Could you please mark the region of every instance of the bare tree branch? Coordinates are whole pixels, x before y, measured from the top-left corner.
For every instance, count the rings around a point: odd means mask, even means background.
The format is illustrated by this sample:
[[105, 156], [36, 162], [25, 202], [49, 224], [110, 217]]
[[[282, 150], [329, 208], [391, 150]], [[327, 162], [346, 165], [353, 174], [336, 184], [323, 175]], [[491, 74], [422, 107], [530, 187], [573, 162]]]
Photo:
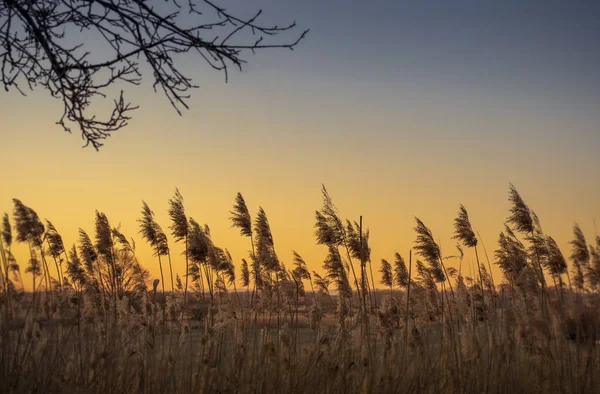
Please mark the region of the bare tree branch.
[[132, 0], [0, 0], [0, 70], [1, 82], [7, 92], [12, 88], [25, 95], [24, 84], [31, 90], [41, 87], [63, 103], [63, 112], [57, 123], [67, 132], [72, 132], [67, 124], [75, 124], [80, 130], [85, 146], [92, 145], [97, 151], [111, 133], [126, 126], [132, 111], [138, 108], [125, 100], [123, 90], [114, 101], [112, 112], [106, 119], [98, 120], [90, 109], [91, 102], [96, 96], [105, 97], [109, 88], [123, 83], [137, 85], [144, 79], [140, 63], [144, 59], [152, 72], [154, 90], [161, 90], [178, 113], [188, 108], [189, 89], [196, 88], [190, 77], [184, 75], [175, 59], [180, 54], [192, 53], [200, 58], [210, 67], [223, 73], [227, 82], [229, 66], [242, 70], [244, 53], [270, 48], [283, 48], [292, 49], [307, 35], [308, 29], [293, 38], [267, 42], [272, 38], [293, 30], [296, 22], [282, 27], [261, 25], [258, 20], [262, 13], [261, 9], [248, 19], [238, 17], [208, 0], [199, 0], [199, 7], [190, 1], [184, 6], [173, 0], [158, 1]]

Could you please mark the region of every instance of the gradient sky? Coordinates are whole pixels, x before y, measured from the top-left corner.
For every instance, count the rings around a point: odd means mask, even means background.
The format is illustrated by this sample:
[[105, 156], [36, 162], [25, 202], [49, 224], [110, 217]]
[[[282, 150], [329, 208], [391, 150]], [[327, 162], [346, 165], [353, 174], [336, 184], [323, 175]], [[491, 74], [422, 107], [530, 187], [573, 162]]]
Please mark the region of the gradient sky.
[[[238, 190], [245, 196], [253, 215], [260, 205], [267, 211], [279, 257], [290, 265], [294, 249], [319, 272], [326, 248], [314, 245], [313, 212], [321, 206], [320, 186], [324, 182], [344, 218], [357, 220], [360, 214], [370, 229], [373, 262], [392, 257], [396, 250], [406, 256], [414, 240], [414, 215], [430, 227], [446, 255], [455, 253], [451, 227], [460, 203], [465, 205], [491, 257], [508, 211], [508, 188], [511, 181], [541, 219], [544, 230], [555, 238], [568, 256], [572, 225], [577, 221], [591, 242], [594, 234], [594, 218], [600, 220], [600, 22], [600, 3], [593, 1], [363, 1], [227, 1], [223, 4], [245, 16], [262, 7], [265, 19], [281, 25], [295, 19], [301, 28], [311, 28], [310, 34], [294, 51], [276, 50], [246, 56], [249, 63], [242, 73], [232, 73], [229, 83], [205, 65], [187, 60], [184, 68], [199, 86], [189, 103], [191, 109], [179, 118], [163, 95], [153, 92], [149, 78], [144, 86], [128, 89], [128, 98], [140, 106], [128, 128], [116, 132], [99, 152], [82, 148], [78, 134], [69, 135], [53, 124], [61, 114], [60, 103], [41, 90], [23, 98], [15, 91], [0, 93], [0, 166], [3, 170], [0, 209], [11, 213], [14, 196], [53, 222], [69, 246], [75, 241], [79, 226], [92, 233], [95, 208], [106, 213], [111, 223], [138, 240], [138, 257], [156, 278], [158, 269], [149, 247], [140, 240], [136, 223], [143, 198], [156, 213], [161, 226], [168, 228], [167, 202], [177, 186], [184, 197], [188, 214], [211, 227], [214, 243], [231, 251], [236, 263], [248, 254], [249, 242], [230, 226], [229, 213]], [[26, 264], [26, 247], [17, 244], [14, 250], [23, 270]], [[183, 259], [176, 258], [176, 271], [183, 273]], [[467, 251], [466, 263], [475, 258]]]

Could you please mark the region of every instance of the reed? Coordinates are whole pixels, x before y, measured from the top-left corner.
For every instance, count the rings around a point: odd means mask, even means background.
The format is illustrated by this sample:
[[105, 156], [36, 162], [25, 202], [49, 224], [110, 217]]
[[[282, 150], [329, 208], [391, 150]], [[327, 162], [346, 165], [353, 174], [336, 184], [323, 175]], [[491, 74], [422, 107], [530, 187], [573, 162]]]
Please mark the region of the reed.
[[[430, 229], [416, 217], [415, 263], [410, 249], [407, 262], [396, 252], [391, 260], [382, 259], [377, 270], [386, 291], [380, 302], [367, 306], [376, 288], [372, 273], [366, 274], [371, 251], [362, 222], [342, 221], [328, 193], [323, 189], [324, 206], [316, 214], [315, 241], [327, 248], [319, 274], [296, 250], [291, 252], [292, 264], [286, 266], [275, 249], [273, 233], [265, 210], [260, 207], [253, 221], [240, 193], [229, 216], [234, 227], [251, 240], [250, 259], [235, 260], [226, 248], [216, 245], [209, 227], [187, 216], [178, 189], [168, 203], [172, 239], [184, 245], [185, 280], [175, 271], [169, 296], [160, 298], [158, 279], [152, 278], [136, 255], [136, 242], [111, 225], [106, 215], [96, 210], [93, 239], [81, 228], [76, 243], [66, 250], [62, 236], [49, 220], [42, 224], [34, 210], [15, 199], [12, 227], [8, 214], [2, 218], [1, 251], [0, 376], [3, 392], [137, 393], [236, 392], [292, 393], [383, 392], [533, 392], [593, 392], [600, 384], [600, 353], [598, 346], [600, 319], [600, 237], [590, 246], [578, 224], [574, 228], [569, 262], [554, 239], [543, 232], [539, 219], [524, 203], [511, 184], [511, 215], [499, 237], [492, 261], [501, 271], [503, 282], [495, 286], [489, 270], [477, 259], [478, 270], [464, 274], [462, 247], [476, 248], [480, 241], [462, 204], [454, 224], [454, 239], [458, 239], [458, 256], [444, 256]], [[152, 210], [143, 201], [139, 232], [156, 256], [169, 256], [168, 237], [155, 222]], [[11, 252], [13, 238], [30, 251], [26, 271], [32, 277], [32, 292], [17, 288], [18, 265]], [[548, 278], [556, 291], [546, 291], [539, 271]], [[43, 258], [54, 258], [56, 271], [46, 269]], [[564, 276], [570, 284], [569, 269], [574, 273], [574, 288], [565, 285]], [[360, 260], [360, 272], [353, 271], [352, 259]], [[447, 264], [453, 258], [459, 259], [458, 269]], [[494, 299], [494, 309], [484, 303], [486, 299]], [[161, 261], [162, 294], [165, 290]], [[205, 297], [205, 285], [211, 298]]]

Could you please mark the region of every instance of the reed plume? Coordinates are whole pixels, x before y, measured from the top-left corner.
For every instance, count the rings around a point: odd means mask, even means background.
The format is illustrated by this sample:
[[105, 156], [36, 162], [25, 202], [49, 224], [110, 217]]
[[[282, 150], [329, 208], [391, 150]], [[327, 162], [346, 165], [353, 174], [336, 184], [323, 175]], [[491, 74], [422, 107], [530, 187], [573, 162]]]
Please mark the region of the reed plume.
[[394, 270], [394, 282], [398, 287], [403, 288], [407, 288], [409, 281], [409, 273], [407, 269], [405, 261], [399, 253], [395, 253]]
[[239, 229], [242, 236], [252, 237], [253, 236], [251, 215], [250, 214], [245, 201], [241, 193], [239, 191], [236, 196], [235, 203], [233, 210], [229, 212], [231, 213], [230, 219], [232, 222], [232, 227], [235, 227]]
[[590, 255], [584, 234], [579, 225], [576, 222], [573, 227], [573, 239], [569, 242], [572, 246], [570, 259], [573, 263], [573, 277], [576, 288], [583, 290], [585, 287], [585, 278], [589, 268]]
[[576, 222], [573, 227], [573, 239], [569, 242], [572, 246], [572, 251], [570, 257], [572, 261], [575, 261], [583, 267], [587, 267], [589, 265], [590, 255], [587, 245], [585, 237], [579, 225]]
[[45, 238], [47, 242], [48, 246], [48, 250], [50, 255], [54, 260], [57, 272], [59, 285], [62, 290], [63, 283], [62, 262], [61, 255], [66, 253], [61, 235], [58, 232], [53, 224], [48, 220], [46, 220], [46, 229]]
[[381, 265], [379, 271], [381, 274], [381, 284], [386, 285], [384, 286], [390, 287], [390, 292], [394, 291], [393, 290], [393, 276], [391, 264], [386, 260], [385, 259], [381, 259]]
[[254, 223], [254, 232], [256, 235], [255, 239], [257, 259], [261, 265], [268, 272], [275, 272], [279, 271], [279, 261], [275, 251], [273, 237], [266, 213], [262, 207], [260, 207]]
[[329, 246], [330, 245], [337, 245], [341, 244], [339, 232], [327, 219], [321, 212], [317, 211], [315, 213], [315, 231], [314, 233], [317, 240], [317, 244]]
[[315, 279], [314, 283], [316, 287], [319, 294], [329, 296], [329, 287], [331, 283], [331, 282], [327, 277], [323, 277], [319, 274], [318, 273], [313, 271], [312, 275]]
[[98, 253], [98, 255], [103, 257], [112, 264], [113, 262], [113, 242], [111, 229], [109, 221], [106, 215], [102, 212], [96, 211], [95, 230], [96, 230], [95, 243], [95, 247]]
[[547, 236], [546, 242], [548, 253], [548, 264], [549, 270], [555, 277], [559, 277], [567, 271], [567, 263], [565, 258], [558, 246], [555, 240], [551, 236]]
[[316, 304], [315, 290], [313, 284], [312, 277], [305, 261], [296, 251], [293, 251], [293, 260], [295, 267], [294, 272], [295, 276], [301, 280], [308, 280], [311, 287], [311, 291], [313, 292], [313, 297]]
[[[165, 292], [165, 284], [163, 272], [161, 256], [167, 256], [170, 252], [166, 235], [158, 224], [154, 219], [154, 213], [150, 208], [145, 201], [142, 201], [142, 205], [141, 218], [137, 220], [140, 226], [139, 232], [146, 241], [150, 244], [153, 249], [154, 254], [158, 259], [162, 285], [163, 295]], [[173, 277], [171, 264], [169, 259], [170, 269], [170, 275], [172, 290], [174, 289]]]
[[63, 240], [61, 236], [58, 232], [53, 224], [48, 220], [46, 220], [46, 233], [45, 235], [48, 246], [49, 254], [55, 258], [59, 258], [63, 254], [65, 250]]
[[9, 271], [13, 265], [11, 260], [12, 256], [11, 250], [12, 240], [12, 231], [10, 221], [7, 213], [3, 214], [2, 222], [0, 225], [0, 250], [2, 261], [4, 268], [1, 276], [4, 280], [6, 294], [8, 294], [10, 281], [9, 276]]
[[516, 231], [526, 234], [533, 232], [534, 228], [534, 224], [529, 207], [525, 203], [516, 189], [513, 184], [510, 184], [509, 197], [509, 201], [511, 202], [510, 215], [507, 220], [507, 222], [513, 225]]
[[33, 248], [38, 248], [40, 253], [41, 265], [46, 284], [47, 295], [50, 290], [50, 277], [48, 268], [45, 263], [44, 252], [42, 247], [45, 228], [39, 217], [35, 211], [29, 207], [24, 205], [19, 199], [13, 199], [14, 208], [13, 209], [13, 214], [15, 222], [15, 229], [17, 234], [16, 239], [17, 242], [27, 243], [30, 249], [30, 262], [29, 267], [34, 275], [39, 276], [39, 267], [40, 261], [33, 254]]
[[344, 288], [343, 279], [344, 274], [345, 270], [343, 266], [341, 257], [334, 248], [330, 248], [327, 256], [323, 264], [323, 267], [326, 273], [326, 277], [332, 280], [337, 284], [338, 290]]
[[97, 253], [91, 240], [89, 236], [83, 229], [79, 229], [79, 250], [84, 262], [86, 269], [91, 275], [94, 271], [93, 265], [96, 261], [98, 257]]
[[[189, 219], [189, 233], [186, 237], [186, 250], [185, 248], [186, 261], [191, 261], [192, 263], [186, 272], [186, 283], [188, 282], [187, 277], [189, 275], [196, 281], [200, 281], [202, 284], [202, 276], [201, 267], [207, 264], [209, 254], [210, 240], [201, 226], [192, 218]], [[210, 282], [209, 284], [209, 288], [212, 297], [212, 290]], [[207, 276], [207, 282], [209, 279]]]
[[323, 264], [323, 268], [327, 274], [327, 278], [331, 280], [335, 285], [338, 292], [338, 317], [342, 323], [349, 312], [348, 302], [352, 297], [352, 292], [345, 269], [343, 265], [341, 256], [336, 248], [330, 246], [329, 252]]
[[[165, 256], [170, 254], [170, 249], [168, 244], [168, 240], [166, 235], [158, 223], [155, 222], [156, 232], [156, 243], [155, 256]], [[172, 275], [172, 269], [170, 269], [171, 273], [171, 281], [173, 280]], [[171, 265], [170, 259], [169, 264]]]
[[420, 285], [425, 289], [426, 294], [426, 298], [427, 304], [432, 310], [428, 311], [429, 315], [430, 315], [429, 319], [432, 320], [432, 314], [436, 316], [439, 314], [438, 307], [438, 292], [436, 284], [436, 279], [432, 269], [427, 267], [419, 260], [416, 261], [417, 276], [417, 280]]
[[536, 232], [541, 233], [541, 228], [539, 225], [539, 220], [535, 214], [528, 207], [512, 183], [510, 184], [509, 199], [511, 206], [510, 210], [511, 214], [507, 219], [507, 223], [511, 224], [515, 230], [526, 235], [533, 246], [532, 253], [535, 257], [534, 261], [537, 269], [537, 276], [542, 288], [542, 294], [540, 301], [543, 315], [547, 315], [546, 288], [546, 284], [543, 271], [540, 250], [541, 244], [537, 243], [540, 236], [536, 236]]
[[[361, 225], [355, 221], [353, 224], [348, 220], [346, 220], [345, 240], [350, 252], [350, 256], [360, 261], [361, 267], [360, 281], [361, 285], [361, 290], [365, 299], [370, 290], [369, 280], [366, 269], [366, 265], [369, 264], [371, 271], [371, 284], [374, 290], [375, 284], [373, 280], [371, 261], [371, 250], [369, 246], [369, 230], [363, 231]], [[372, 302], [373, 301], [370, 296], [368, 301]]]
[[500, 268], [506, 280], [509, 284], [514, 285], [521, 272], [527, 266], [527, 253], [524, 245], [519, 241], [511, 230], [505, 225], [505, 232], [500, 233], [498, 241], [498, 249], [495, 251], [496, 263]]
[[461, 204], [459, 210], [458, 215], [454, 222], [455, 234], [453, 238], [458, 240], [462, 242], [464, 246], [469, 247], [476, 247], [478, 243], [477, 238], [472, 228], [466, 208]]
[[10, 250], [12, 243], [13, 238], [12, 233], [12, 227], [9, 219], [9, 215], [5, 212], [2, 219], [1, 234], [1, 239], [5, 246]]
[[371, 259], [370, 258], [371, 250], [368, 243], [369, 237], [369, 230], [363, 231], [362, 238], [362, 244], [361, 241], [360, 227], [359, 223], [355, 222], [353, 224], [348, 220], [346, 220], [346, 231], [348, 243], [351, 255], [354, 258], [359, 259], [363, 258], [365, 262]]
[[220, 263], [220, 270], [223, 271], [226, 277], [229, 284], [235, 286], [236, 275], [235, 270], [235, 266], [232, 258], [230, 252], [226, 249], [219, 249]]
[[188, 251], [187, 253], [189, 226], [183, 203], [183, 197], [176, 187], [174, 196], [169, 201], [169, 206], [168, 213], [172, 223], [170, 227], [173, 236], [176, 242], [184, 241], [185, 248], [184, 253], [186, 260], [186, 268], [184, 292], [184, 299], [183, 304], [185, 308], [187, 297], [189, 269]]
[[415, 242], [415, 249], [418, 255], [422, 257], [429, 265], [431, 274], [436, 282], [440, 283], [446, 280], [443, 269], [441, 264], [442, 260], [440, 249], [435, 241], [431, 232], [421, 220], [415, 217], [417, 224], [414, 229], [417, 234], [417, 238]]
[[107, 311], [106, 301], [107, 303], [106, 294], [106, 288], [104, 282], [103, 274], [97, 252], [91, 239], [87, 233], [83, 229], [79, 229], [79, 251], [85, 267], [92, 281], [91, 285], [100, 292], [102, 296], [101, 300], [101, 304], [105, 311]]
[[113, 227], [111, 230], [111, 234], [115, 246], [120, 245], [122, 249], [128, 252], [133, 253], [135, 252], [135, 241], [132, 237], [131, 243], [124, 234], [120, 230], [120, 226], [118, 227]]
[[111, 231], [112, 237], [121, 248], [116, 252], [119, 254], [121, 262], [118, 267], [119, 278], [121, 286], [124, 290], [129, 288], [129, 282], [131, 282], [131, 275], [128, 273], [132, 270], [137, 272], [137, 280], [135, 286], [136, 290], [142, 292], [146, 292], [146, 279], [149, 274], [148, 271], [142, 268], [135, 254], [135, 241], [132, 237], [130, 242], [127, 238], [120, 230], [120, 226], [117, 228], [113, 228]]
[[326, 219], [329, 225], [332, 229], [334, 234], [334, 242], [341, 242], [345, 236], [343, 224], [341, 219], [339, 218], [337, 209], [333, 203], [332, 199], [329, 194], [325, 186], [322, 184], [322, 193], [323, 203], [321, 211], [322, 214]]
[[293, 261], [295, 266], [295, 270], [301, 279], [309, 280], [311, 277], [311, 275], [307, 267], [307, 265], [303, 258], [295, 251], [291, 251], [293, 252]]
[[254, 225], [254, 230], [257, 235], [257, 243], [261, 243], [269, 247], [274, 247], [274, 243], [272, 234], [271, 230], [266, 213], [262, 207], [260, 207]]
[[247, 287], [249, 286], [250, 282], [250, 273], [248, 263], [246, 259], [242, 259], [241, 268], [241, 278], [242, 286]]
[[544, 269], [550, 270], [549, 261], [549, 253], [547, 240], [548, 238], [544, 233], [541, 226], [539, 218], [532, 210], [531, 213], [534, 231], [526, 235], [525, 239], [532, 245], [527, 249], [532, 261], [537, 261]]
[[150, 208], [145, 201], [142, 200], [142, 205], [141, 218], [137, 220], [140, 226], [139, 233], [142, 235], [143, 239], [150, 243], [154, 249], [157, 242], [157, 233], [154, 218], [153, 219], [154, 213]]
[[[217, 279], [215, 283], [215, 288], [219, 291], [219, 295], [227, 293], [227, 284], [233, 286], [237, 297], [236, 275], [233, 260], [229, 251], [218, 247], [212, 247], [215, 267], [214, 271], [217, 273]], [[221, 284], [217, 283], [221, 280]]]
[[[433, 236], [430, 230], [426, 227], [422, 221], [415, 217], [417, 225], [414, 229], [417, 234], [416, 244], [415, 248], [417, 252], [429, 265], [432, 278], [437, 282], [442, 284], [441, 302], [442, 310], [442, 322], [443, 324], [444, 308], [445, 283], [447, 279], [454, 304], [456, 303], [456, 299], [451, 281], [443, 261], [440, 248], [434, 240]], [[452, 314], [452, 308], [448, 307], [447, 310], [449, 317], [449, 321], [453, 321]], [[429, 289], [431, 296], [434, 294]], [[437, 286], [435, 289], [437, 295]]]
[[[459, 210], [458, 215], [454, 222], [455, 234], [453, 238], [459, 240], [466, 247], [473, 248], [475, 251], [480, 283], [482, 291], [482, 297], [484, 287], [481, 266], [478, 255], [477, 244], [478, 246], [478, 240], [472, 228], [468, 213], [465, 207], [461, 203]], [[462, 251], [460, 248], [459, 250], [462, 256]]]
[[[280, 328], [281, 288], [280, 281], [281, 272], [283, 268], [275, 251], [273, 238], [269, 222], [266, 213], [260, 206], [254, 224], [255, 244], [256, 258], [260, 272], [264, 274], [261, 278], [261, 292], [270, 296], [266, 297], [270, 300], [271, 289], [274, 287], [277, 292], [277, 323]], [[275, 284], [273, 284], [273, 274], [275, 278]]]
[[87, 278], [86, 271], [77, 252], [76, 246], [73, 245], [69, 253], [69, 259], [67, 262], [67, 268], [66, 273], [69, 278], [71, 283], [80, 294], [82, 290], [86, 285], [87, 283]]
[[110, 290], [112, 294], [113, 302], [113, 311], [116, 319], [117, 314], [116, 305], [119, 292], [120, 293], [118, 280], [117, 267], [113, 250], [114, 246], [110, 224], [107, 216], [103, 213], [96, 210], [95, 215], [95, 248], [98, 255], [104, 262], [108, 263], [109, 271], [110, 272], [109, 279]]
[[317, 240], [317, 244], [325, 245], [329, 248], [333, 247], [338, 248], [342, 246], [346, 249], [347, 261], [343, 263], [348, 272], [351, 270], [356, 288], [360, 300], [363, 297], [352, 259], [349, 242], [342, 220], [339, 218], [337, 210], [325, 186], [326, 185], [322, 185], [322, 206], [321, 211], [315, 211], [315, 236]]
[[186, 216], [184, 207], [183, 202], [183, 197], [177, 188], [176, 188], [174, 196], [169, 201], [169, 206], [168, 213], [171, 219], [172, 223], [170, 227], [172, 234], [174, 238], [177, 242], [184, 240], [188, 235], [189, 230], [188, 221]]
[[14, 207], [13, 214], [15, 221], [15, 229], [17, 234], [16, 241], [19, 242], [30, 243], [36, 247], [42, 247], [43, 237], [45, 229], [36, 212], [26, 206], [18, 199], [13, 199]]
[[[239, 191], [236, 196], [235, 203], [232, 211], [230, 211], [230, 219], [232, 223], [232, 227], [235, 227], [239, 229], [242, 236], [246, 236], [250, 238], [251, 250], [251, 260], [253, 265], [256, 260], [255, 243], [253, 238], [252, 219], [245, 200]], [[248, 268], [248, 264], [246, 261], [246, 277], [242, 271], [244, 286], [248, 287], [249, 292], [250, 274]], [[259, 278], [260, 275], [255, 275], [254, 288], [260, 288], [261, 282]], [[250, 298], [250, 304], [252, 307], [253, 296]], [[252, 295], [255, 295], [253, 289]], [[246, 283], [245, 277], [248, 279]]]

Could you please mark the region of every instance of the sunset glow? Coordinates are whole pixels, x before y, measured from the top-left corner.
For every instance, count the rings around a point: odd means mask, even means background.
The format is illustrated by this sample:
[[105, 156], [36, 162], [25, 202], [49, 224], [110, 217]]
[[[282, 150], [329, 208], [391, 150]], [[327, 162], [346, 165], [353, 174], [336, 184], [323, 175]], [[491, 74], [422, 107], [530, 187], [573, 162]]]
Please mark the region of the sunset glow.
[[[508, 211], [507, 190], [512, 181], [541, 220], [545, 231], [555, 237], [566, 254], [574, 221], [591, 237], [595, 234], [593, 220], [600, 217], [600, 182], [596, 181], [600, 160], [598, 73], [600, 58], [594, 44], [599, 34], [594, 21], [584, 7], [574, 8], [558, 1], [543, 7], [538, 25], [521, 16], [525, 6], [518, 3], [479, 6], [480, 20], [460, 30], [460, 14], [468, 5], [435, 7], [379, 4], [362, 11], [360, 21], [350, 18], [341, 2], [270, 3], [273, 15], [293, 15], [311, 28], [311, 39], [303, 43], [302, 50], [254, 57], [242, 73], [234, 73], [228, 84], [208, 69], [188, 67], [199, 86], [189, 103], [191, 110], [179, 117], [160, 93], [154, 93], [149, 85], [128, 88], [127, 96], [140, 107], [128, 127], [115, 133], [98, 152], [81, 148], [76, 129], [71, 136], [55, 125], [61, 104], [40, 91], [23, 98], [15, 91], [3, 94], [0, 109], [2, 128], [0, 164], [5, 172], [0, 198], [2, 210], [11, 213], [13, 198], [18, 198], [54, 223], [69, 246], [75, 242], [79, 226], [92, 232], [95, 209], [106, 213], [112, 224], [137, 241], [137, 255], [155, 277], [158, 271], [149, 246], [140, 240], [137, 223], [142, 199], [150, 204], [163, 228], [168, 228], [167, 202], [177, 186], [182, 192], [189, 215], [210, 226], [215, 243], [230, 250], [236, 262], [248, 255], [249, 243], [230, 227], [229, 213], [238, 190], [245, 196], [253, 216], [260, 205], [267, 211], [281, 261], [290, 262], [293, 249], [304, 255], [311, 269], [319, 271], [326, 251], [314, 244], [313, 212], [320, 207], [320, 187], [325, 183], [343, 217], [356, 221], [361, 214], [370, 230], [373, 261], [391, 257], [395, 251], [406, 254], [414, 242], [414, 215], [422, 219], [439, 239], [445, 255], [455, 254], [451, 223], [461, 202], [467, 207], [489, 253], [493, 252]], [[19, 261], [26, 257], [26, 245], [16, 245], [14, 252]], [[503, 9], [497, 24], [487, 24], [485, 18]], [[174, 267], [181, 274], [184, 262], [177, 252]], [[369, 43], [376, 33], [380, 39]], [[329, 14], [327, 18], [309, 16]]]

